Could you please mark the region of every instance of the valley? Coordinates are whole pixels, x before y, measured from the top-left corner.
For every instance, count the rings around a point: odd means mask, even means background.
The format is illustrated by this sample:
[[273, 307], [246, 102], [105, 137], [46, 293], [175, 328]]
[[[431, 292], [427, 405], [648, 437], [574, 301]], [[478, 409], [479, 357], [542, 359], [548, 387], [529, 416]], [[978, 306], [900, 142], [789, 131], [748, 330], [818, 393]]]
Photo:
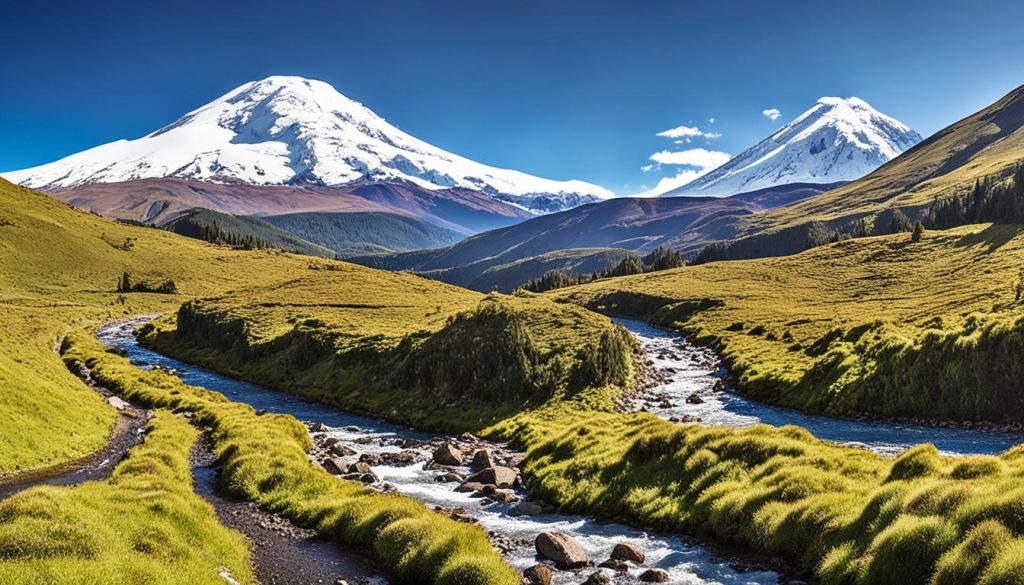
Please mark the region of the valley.
[[1018, 29], [1023, 7], [1001, 0], [991, 7], [878, 5], [614, 3], [324, 3], [222, 2], [170, 6], [85, 0], [53, 12], [28, 3], [5, 8], [0, 177], [0, 585], [1024, 585], [1024, 90]]

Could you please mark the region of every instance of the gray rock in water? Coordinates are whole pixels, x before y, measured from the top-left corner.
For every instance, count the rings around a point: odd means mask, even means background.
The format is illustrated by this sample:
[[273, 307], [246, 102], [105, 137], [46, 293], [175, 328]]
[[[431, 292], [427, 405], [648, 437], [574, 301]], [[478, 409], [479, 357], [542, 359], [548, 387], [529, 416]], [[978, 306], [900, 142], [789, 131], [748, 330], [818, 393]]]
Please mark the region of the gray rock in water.
[[348, 466], [347, 473], [353, 474], [356, 473], [361, 474], [372, 473], [372, 469], [368, 463], [361, 461], [352, 464]]
[[603, 571], [597, 571], [590, 575], [583, 583], [583, 585], [606, 585], [611, 583], [611, 578], [608, 574]]
[[438, 476], [434, 478], [436, 482], [443, 482], [447, 483], [456, 482], [460, 482], [464, 481], [464, 477], [456, 472], [448, 472]]
[[323, 466], [325, 470], [334, 475], [340, 475], [348, 472], [348, 465], [339, 457], [332, 457], [323, 462]]
[[489, 496], [493, 501], [501, 503], [510, 503], [515, 502], [518, 498], [513, 490], [509, 489], [497, 489]]
[[478, 449], [473, 454], [470, 466], [472, 470], [477, 471], [483, 470], [497, 465], [497, 461], [494, 459], [493, 454], [490, 449]]
[[485, 469], [473, 474], [467, 478], [467, 481], [483, 483], [484, 484], [493, 484], [499, 487], [511, 487], [515, 484], [518, 474], [516, 469], [507, 467], [497, 466]]
[[332, 454], [342, 457], [353, 456], [357, 454], [357, 452], [343, 444], [342, 442], [338, 441], [332, 444], [329, 449]]
[[528, 516], [543, 514], [543, 509], [540, 505], [530, 502], [522, 502], [517, 504], [509, 510], [509, 514], [513, 516]]
[[642, 582], [656, 582], [654, 583], [668, 582], [670, 578], [667, 572], [661, 569], [650, 569], [639, 575], [639, 580]]
[[626, 543], [618, 543], [614, 548], [610, 556], [613, 560], [634, 562], [632, 563], [641, 564], [645, 562], [645, 554], [641, 549], [634, 545]]
[[436, 449], [433, 453], [433, 461], [441, 465], [454, 466], [461, 466], [463, 462], [463, 456], [461, 452], [449, 443], [445, 443]]
[[570, 569], [585, 567], [591, 564], [589, 556], [580, 544], [570, 537], [564, 534], [555, 532], [543, 532], [535, 539], [535, 548], [540, 556], [555, 562], [559, 568]]
[[701, 397], [696, 394], [690, 394], [686, 399], [687, 404], [702, 404], [705, 402]]
[[466, 481], [455, 488], [455, 492], [465, 493], [481, 491], [485, 487], [484, 484], [477, 482]]
[[598, 567], [604, 568], [608, 568], [612, 569], [616, 571], [623, 571], [628, 570], [629, 566], [626, 562], [618, 560], [612, 559], [608, 559], [598, 564]]
[[548, 565], [542, 564], [537, 564], [525, 570], [524, 573], [525, 581], [530, 585], [550, 585], [552, 577], [552, 570]]

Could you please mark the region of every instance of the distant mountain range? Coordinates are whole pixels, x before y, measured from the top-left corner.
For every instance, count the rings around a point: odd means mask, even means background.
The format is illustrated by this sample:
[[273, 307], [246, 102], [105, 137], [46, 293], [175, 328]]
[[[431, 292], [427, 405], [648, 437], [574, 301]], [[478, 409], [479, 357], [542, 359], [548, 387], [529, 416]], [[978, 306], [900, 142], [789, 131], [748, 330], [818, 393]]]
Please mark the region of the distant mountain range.
[[661, 196], [697, 195], [702, 196], [725, 196], [794, 183], [831, 183], [852, 181], [866, 175], [921, 141], [920, 135], [898, 121], [879, 112], [859, 98], [823, 97], [803, 114], [764, 140], [719, 167], [689, 183], [666, 193]]
[[494, 168], [451, 153], [404, 133], [362, 105], [342, 95], [327, 83], [298, 77], [276, 76], [245, 84], [144, 137], [105, 144], [43, 166], [3, 174], [5, 179], [33, 188], [56, 191], [96, 184], [123, 183], [144, 179], [171, 178], [223, 184], [324, 187], [396, 182], [431, 190], [469, 189], [535, 212], [557, 211], [612, 195], [607, 189], [581, 181], [553, 181], [513, 170]]
[[819, 194], [838, 185], [799, 184], [783, 186], [727, 197], [617, 198], [531, 219], [517, 224], [471, 236], [450, 247], [388, 255], [355, 256], [350, 260], [369, 266], [394, 270], [413, 270], [450, 283], [480, 290], [495, 288], [507, 292], [519, 284], [551, 270], [580, 273], [600, 271], [629, 253], [648, 252], [660, 246], [676, 249], [694, 257], [707, 242], [727, 240], [735, 236], [744, 217]]

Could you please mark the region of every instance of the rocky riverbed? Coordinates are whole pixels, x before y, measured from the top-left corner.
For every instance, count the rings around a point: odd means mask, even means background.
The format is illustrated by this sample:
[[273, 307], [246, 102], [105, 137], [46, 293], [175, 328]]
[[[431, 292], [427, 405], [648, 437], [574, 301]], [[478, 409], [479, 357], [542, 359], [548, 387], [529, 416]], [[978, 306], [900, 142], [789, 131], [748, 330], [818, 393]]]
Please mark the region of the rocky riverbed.
[[665, 582], [688, 583], [778, 583], [779, 576], [753, 560], [717, 561], [700, 546], [677, 537], [661, 537], [622, 525], [561, 513], [556, 506], [530, 497], [520, 473], [523, 454], [510, 449], [507, 444], [485, 441], [466, 433], [457, 437], [412, 438], [353, 425], [337, 428], [318, 422], [307, 425], [315, 443], [310, 458], [343, 481], [357, 481], [382, 492], [399, 492], [422, 500], [439, 512], [459, 521], [479, 524], [487, 533], [494, 547], [524, 573], [524, 584], [581, 584]]

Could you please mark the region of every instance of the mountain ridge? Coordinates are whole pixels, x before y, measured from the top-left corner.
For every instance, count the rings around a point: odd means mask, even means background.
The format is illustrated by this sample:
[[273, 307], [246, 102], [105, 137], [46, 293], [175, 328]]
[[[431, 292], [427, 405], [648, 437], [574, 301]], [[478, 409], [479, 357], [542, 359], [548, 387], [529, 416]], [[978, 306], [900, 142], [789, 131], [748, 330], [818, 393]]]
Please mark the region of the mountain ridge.
[[468, 188], [537, 211], [548, 212], [611, 196], [609, 190], [580, 180], [558, 181], [533, 176], [519, 171], [492, 167], [443, 150], [397, 129], [361, 103], [347, 98], [325, 82], [289, 76], [274, 76], [245, 84], [139, 139], [113, 141], [38, 167], [4, 173], [5, 178], [19, 184], [45, 190], [64, 189], [98, 183], [118, 183], [140, 179], [171, 178], [255, 185], [297, 185], [342, 186], [362, 182], [408, 182], [425, 189]]
[[942, 129], [868, 175], [822, 195], [781, 207], [744, 219], [735, 238], [705, 259], [712, 260], [740, 259], [793, 254], [812, 247], [810, 233], [816, 230], [850, 231], [854, 222], [866, 223], [873, 233], [883, 233], [895, 212], [899, 211], [913, 219], [924, 219], [930, 206], [938, 199], [967, 194], [980, 179], [1004, 179], [1016, 166], [1024, 161], [1024, 86], [1019, 86], [988, 106]]
[[920, 142], [921, 136], [897, 120], [881, 113], [859, 98], [823, 97], [805, 112], [760, 142], [713, 170], [689, 183], [665, 193], [661, 197], [687, 195], [726, 196], [792, 183], [825, 183], [844, 182], [858, 179]]

